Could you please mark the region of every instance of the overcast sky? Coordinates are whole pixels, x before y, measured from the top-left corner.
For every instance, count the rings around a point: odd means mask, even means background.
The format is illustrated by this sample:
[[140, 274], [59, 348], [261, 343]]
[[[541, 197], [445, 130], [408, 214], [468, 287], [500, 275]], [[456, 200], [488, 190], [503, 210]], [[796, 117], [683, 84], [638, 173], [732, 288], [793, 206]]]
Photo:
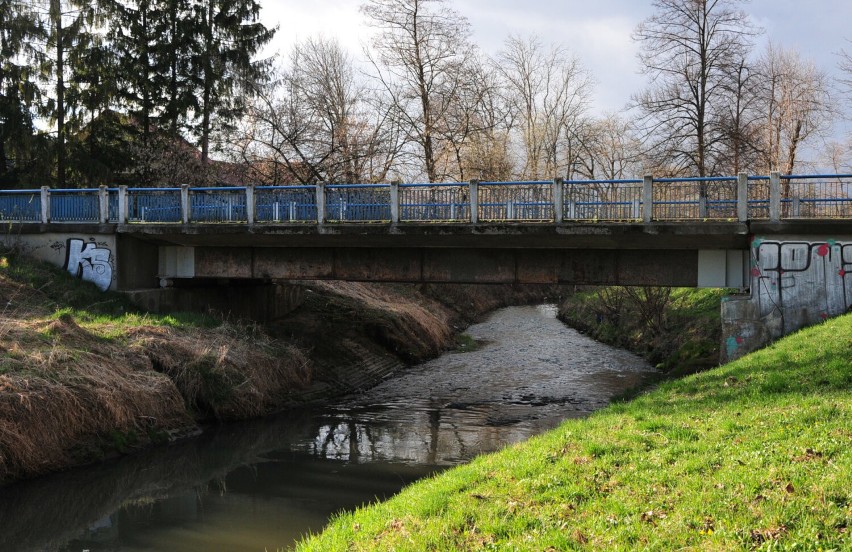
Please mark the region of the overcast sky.
[[[560, 42], [569, 48], [591, 72], [596, 82], [594, 107], [599, 112], [620, 110], [635, 92], [645, 85], [645, 77], [640, 75], [636, 54], [637, 49], [630, 36], [636, 25], [653, 12], [651, 1], [625, 0], [448, 0], [448, 4], [470, 20], [475, 41], [486, 54], [493, 55], [499, 50], [507, 36], [536, 34], [546, 41]], [[754, 0], [743, 5], [755, 24], [766, 31], [758, 40], [758, 50], [770, 39], [777, 44], [794, 48], [832, 75], [837, 72], [837, 51], [852, 48], [852, 4], [850, 0]], [[262, 20], [269, 26], [279, 25], [279, 29], [269, 51], [286, 55], [293, 43], [311, 36], [335, 37], [357, 57], [361, 58], [361, 45], [369, 40], [370, 33], [358, 9], [363, 0], [262, 0]]]

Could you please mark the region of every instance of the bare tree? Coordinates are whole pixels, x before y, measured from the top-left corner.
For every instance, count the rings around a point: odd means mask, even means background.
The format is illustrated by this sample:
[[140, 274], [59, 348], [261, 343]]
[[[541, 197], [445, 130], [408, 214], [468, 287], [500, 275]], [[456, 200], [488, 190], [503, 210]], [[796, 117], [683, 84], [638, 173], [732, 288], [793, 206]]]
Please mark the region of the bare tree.
[[845, 49], [843, 49], [838, 54], [840, 58], [839, 67], [841, 74], [837, 79], [843, 91], [847, 96], [849, 100], [852, 100], [852, 53]]
[[579, 124], [588, 107], [593, 80], [576, 58], [570, 55], [563, 46], [544, 47], [539, 39], [533, 36], [528, 38], [510, 37], [506, 42], [504, 50], [498, 56], [497, 67], [503, 79], [507, 97], [511, 107], [515, 130], [519, 135], [523, 161], [523, 166], [519, 171], [519, 178], [532, 179], [566, 174], [574, 162], [570, 141], [575, 126]]
[[460, 89], [466, 83], [468, 63], [476, 48], [469, 42], [470, 29], [468, 21], [458, 13], [445, 5], [444, 0], [367, 0], [361, 9], [368, 19], [368, 23], [379, 31], [373, 42], [373, 51], [367, 53], [377, 72], [377, 78], [392, 100], [395, 114], [399, 116], [411, 142], [419, 148], [427, 180], [432, 183], [449, 176], [440, 168], [439, 161], [445, 155], [447, 129], [452, 126], [448, 120], [454, 108], [454, 102], [464, 93]]
[[258, 89], [255, 100], [233, 145], [244, 160], [254, 167], [265, 181], [330, 182], [372, 182], [386, 179], [402, 146], [395, 116], [391, 116], [392, 108], [386, 105], [355, 73], [351, 57], [334, 40], [308, 39], [294, 47], [290, 59], [290, 66], [268, 85]]
[[616, 114], [608, 114], [599, 119], [593, 119], [581, 126], [581, 130], [577, 135], [581, 145], [578, 162], [577, 171], [581, 176], [591, 179], [616, 180], [634, 177], [642, 172], [642, 149], [638, 134], [633, 123]]
[[651, 87], [634, 97], [635, 104], [641, 110], [644, 128], [659, 159], [683, 171], [703, 177], [713, 170], [716, 156], [724, 137], [720, 116], [720, 102], [725, 98], [737, 65], [751, 48], [751, 39], [757, 32], [739, 6], [745, 0], [655, 0], [656, 13], [641, 23], [632, 35], [642, 48], [639, 55], [645, 73], [651, 78]]
[[743, 171], [757, 170], [760, 165], [759, 161], [763, 126], [763, 115], [760, 105], [761, 82], [757, 71], [747, 63], [746, 59], [742, 59], [732, 67], [731, 79], [723, 87], [725, 93], [719, 111], [721, 131], [721, 142], [716, 165], [718, 172], [729, 174], [737, 174]]
[[758, 69], [763, 87], [759, 97], [764, 119], [763, 168], [766, 172], [775, 170], [790, 174], [794, 171], [802, 144], [815, 137], [828, 128], [833, 110], [827, 73], [817, 68], [811, 61], [802, 59], [798, 52], [777, 47], [770, 43], [758, 62]]
[[465, 72], [467, 77], [456, 89], [456, 96], [449, 101], [445, 116], [438, 128], [442, 138], [446, 143], [445, 154], [442, 158], [444, 166], [441, 172], [458, 181], [465, 181], [474, 178], [489, 180], [498, 179], [508, 179], [511, 171], [508, 159], [508, 133], [507, 126], [509, 111], [500, 91], [499, 78], [490, 63], [474, 54], [468, 62]]

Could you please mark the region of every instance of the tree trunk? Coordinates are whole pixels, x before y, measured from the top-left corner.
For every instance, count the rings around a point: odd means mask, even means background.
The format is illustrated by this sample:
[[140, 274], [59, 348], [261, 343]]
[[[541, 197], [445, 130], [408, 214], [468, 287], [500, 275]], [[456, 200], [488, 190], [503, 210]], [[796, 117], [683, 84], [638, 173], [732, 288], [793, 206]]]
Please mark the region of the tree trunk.
[[207, 179], [206, 172], [209, 156], [209, 144], [211, 109], [211, 92], [213, 76], [213, 70], [211, 56], [213, 37], [213, 25], [214, 9], [213, 0], [208, 0], [207, 20], [205, 22], [205, 41], [203, 91], [202, 106], [201, 151], [201, 158], [202, 168], [205, 173], [202, 178]]
[[61, 4], [60, 0], [51, 0], [54, 14], [56, 18], [55, 22], [56, 42], [56, 69], [57, 83], [56, 87], [57, 105], [57, 185], [60, 189], [65, 187], [65, 130], [64, 78], [64, 49]]

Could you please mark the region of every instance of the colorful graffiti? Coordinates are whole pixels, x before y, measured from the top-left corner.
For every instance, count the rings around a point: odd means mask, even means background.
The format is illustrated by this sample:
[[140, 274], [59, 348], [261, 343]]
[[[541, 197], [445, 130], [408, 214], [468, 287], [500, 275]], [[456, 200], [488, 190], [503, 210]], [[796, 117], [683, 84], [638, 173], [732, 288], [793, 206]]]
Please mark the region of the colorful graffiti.
[[752, 275], [753, 295], [759, 299], [761, 317], [777, 310], [798, 309], [805, 307], [818, 310], [818, 316], [822, 319], [846, 312], [852, 305], [852, 278], [847, 277], [852, 270], [852, 243], [843, 243], [832, 239], [814, 242], [794, 241], [768, 241], [757, 238], [752, 242]]
[[781, 237], [770, 240], [755, 238], [751, 244], [751, 293], [748, 299], [725, 301], [722, 306], [724, 343], [723, 357], [730, 360], [791, 332], [852, 310], [852, 238], [805, 241]]
[[76, 277], [93, 283], [104, 292], [112, 285], [113, 274], [112, 254], [109, 248], [93, 241], [87, 242], [81, 239], [73, 238], [66, 241], [66, 258], [64, 268], [70, 273]]

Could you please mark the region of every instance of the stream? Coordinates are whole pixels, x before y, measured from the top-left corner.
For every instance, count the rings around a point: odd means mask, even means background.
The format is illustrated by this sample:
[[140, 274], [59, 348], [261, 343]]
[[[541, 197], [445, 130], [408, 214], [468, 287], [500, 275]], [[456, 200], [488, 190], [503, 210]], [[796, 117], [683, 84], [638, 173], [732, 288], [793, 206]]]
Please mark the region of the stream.
[[503, 308], [465, 332], [479, 345], [470, 352], [453, 352], [410, 368], [370, 390], [323, 407], [286, 412], [263, 420], [220, 425], [196, 438], [106, 462], [0, 488], [0, 550], [101, 551], [273, 551], [289, 546], [306, 534], [320, 531], [333, 513], [392, 496], [412, 481], [548, 430], [567, 418], [583, 416], [606, 405], [612, 397], [640, 384], [655, 371], [637, 356], [593, 341], [558, 322], [554, 305]]

